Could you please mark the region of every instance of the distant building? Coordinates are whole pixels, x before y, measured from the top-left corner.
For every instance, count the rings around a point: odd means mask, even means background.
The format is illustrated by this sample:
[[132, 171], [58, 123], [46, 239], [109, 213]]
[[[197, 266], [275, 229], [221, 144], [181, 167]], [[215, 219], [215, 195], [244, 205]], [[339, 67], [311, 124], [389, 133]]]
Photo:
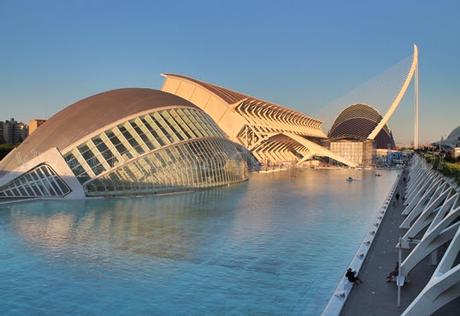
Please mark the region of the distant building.
[[448, 151], [453, 158], [457, 159], [460, 155], [460, 126], [459, 126], [452, 131], [445, 140], [442, 140], [442, 138], [439, 142], [433, 143], [436, 144], [442, 147], [442, 149]]
[[392, 133], [385, 124], [373, 141], [368, 139], [371, 133], [382, 120], [382, 116], [371, 106], [364, 104], [353, 104], [342, 111], [334, 122], [329, 134], [331, 151], [334, 153], [352, 161], [363, 167], [374, 164], [376, 156], [376, 149], [383, 149], [387, 150], [396, 148]]
[[460, 157], [460, 145], [454, 148], [452, 153], [453, 157], [454, 158], [456, 159]]
[[346, 159], [355, 163], [359, 166], [370, 166], [374, 164], [376, 154], [376, 150], [372, 141], [362, 141], [342, 140], [337, 141], [330, 142], [330, 150], [334, 153]]
[[46, 120], [40, 119], [33, 119], [29, 121], [28, 133], [29, 135], [33, 133], [36, 129], [44, 123], [46, 122]]
[[19, 122], [14, 127], [14, 134], [13, 141], [14, 139], [14, 144], [22, 143], [26, 138], [28, 135], [28, 127], [25, 123]]
[[460, 126], [456, 128], [449, 134], [447, 138], [443, 143], [448, 145], [451, 147], [460, 147]]
[[4, 122], [0, 122], [1, 140], [3, 143], [12, 144], [17, 144], [22, 142], [26, 138], [28, 134], [28, 130], [27, 125], [21, 122], [17, 122], [14, 118], [9, 119]]

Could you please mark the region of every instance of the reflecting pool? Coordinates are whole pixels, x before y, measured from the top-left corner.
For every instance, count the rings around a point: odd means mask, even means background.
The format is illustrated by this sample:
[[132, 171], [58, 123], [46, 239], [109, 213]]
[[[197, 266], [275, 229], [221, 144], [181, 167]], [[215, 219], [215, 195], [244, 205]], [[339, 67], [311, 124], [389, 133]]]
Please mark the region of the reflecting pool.
[[[65, 202], [45, 201], [0, 206], [0, 310], [2, 314], [93, 315], [162, 314], [188, 315], [219, 314], [315, 315], [320, 314], [369, 227], [377, 209], [381, 206], [397, 175], [395, 171], [379, 171], [382, 176], [376, 177], [372, 171], [322, 170], [294, 170], [270, 174], [252, 174], [249, 182], [228, 187], [170, 196]], [[344, 180], [349, 176], [359, 179], [350, 183]]]

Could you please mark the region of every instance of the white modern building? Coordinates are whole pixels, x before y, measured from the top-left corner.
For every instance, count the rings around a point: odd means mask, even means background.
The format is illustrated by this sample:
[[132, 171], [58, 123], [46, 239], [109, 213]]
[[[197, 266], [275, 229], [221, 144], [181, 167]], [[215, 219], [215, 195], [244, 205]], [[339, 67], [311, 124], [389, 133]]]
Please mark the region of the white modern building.
[[172, 192], [231, 184], [246, 180], [248, 176], [247, 165], [239, 150], [239, 146], [228, 140], [223, 132], [205, 112], [190, 102], [172, 94], [156, 90], [131, 88], [109, 91], [89, 97], [69, 106], [52, 117], [0, 162], [0, 198], [6, 199], [29, 198], [81, 198], [97, 196], [111, 196], [135, 194]]
[[177, 74], [162, 74], [165, 78], [162, 90], [179, 96], [195, 104], [211, 116], [218, 125], [228, 136], [230, 140], [243, 146], [250, 151], [261, 164], [277, 164], [286, 162], [300, 164], [316, 157], [325, 157], [354, 168], [356, 164], [330, 151], [323, 143], [328, 137], [322, 130], [322, 121], [283, 106], [266, 101], [237, 92], [203, 81]]

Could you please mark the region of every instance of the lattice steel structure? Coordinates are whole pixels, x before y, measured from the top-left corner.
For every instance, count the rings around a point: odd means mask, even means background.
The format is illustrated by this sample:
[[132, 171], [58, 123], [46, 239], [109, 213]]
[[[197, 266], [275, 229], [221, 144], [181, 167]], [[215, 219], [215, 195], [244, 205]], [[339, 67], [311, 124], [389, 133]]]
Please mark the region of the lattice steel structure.
[[321, 141], [327, 138], [321, 128], [322, 122], [299, 112], [259, 99], [212, 84], [181, 75], [169, 74], [162, 74], [165, 78], [162, 90], [172, 93], [191, 101], [211, 116], [214, 120], [225, 132], [231, 140], [240, 144], [249, 150], [262, 163], [273, 163], [292, 162], [301, 163], [316, 156], [328, 157], [349, 166], [357, 165], [331, 152], [326, 148], [320, 145]]
[[207, 114], [191, 103], [172, 94], [152, 89], [120, 89], [99, 94], [73, 104], [51, 118], [23, 143], [0, 163], [0, 197], [9, 198], [44, 197], [78, 197], [170, 192], [223, 185], [247, 180], [247, 166], [236, 144], [228, 140], [222, 131]]

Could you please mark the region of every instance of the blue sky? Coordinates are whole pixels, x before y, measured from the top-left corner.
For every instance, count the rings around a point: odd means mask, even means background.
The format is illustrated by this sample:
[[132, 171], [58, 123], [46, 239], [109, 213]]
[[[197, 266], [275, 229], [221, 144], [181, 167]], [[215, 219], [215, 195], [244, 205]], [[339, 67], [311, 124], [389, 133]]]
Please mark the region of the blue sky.
[[[418, 43], [420, 50], [421, 141], [437, 139], [460, 124], [460, 34], [460, 4], [456, 1], [159, 1], [45, 1], [0, 0], [0, 119], [14, 118], [25, 121], [34, 118], [45, 118], [77, 100], [102, 91], [123, 87], [142, 87], [161, 88], [161, 71], [185, 74], [293, 108], [314, 116], [318, 110], [411, 54], [412, 43]], [[389, 124], [398, 142], [410, 142], [410, 96]]]

